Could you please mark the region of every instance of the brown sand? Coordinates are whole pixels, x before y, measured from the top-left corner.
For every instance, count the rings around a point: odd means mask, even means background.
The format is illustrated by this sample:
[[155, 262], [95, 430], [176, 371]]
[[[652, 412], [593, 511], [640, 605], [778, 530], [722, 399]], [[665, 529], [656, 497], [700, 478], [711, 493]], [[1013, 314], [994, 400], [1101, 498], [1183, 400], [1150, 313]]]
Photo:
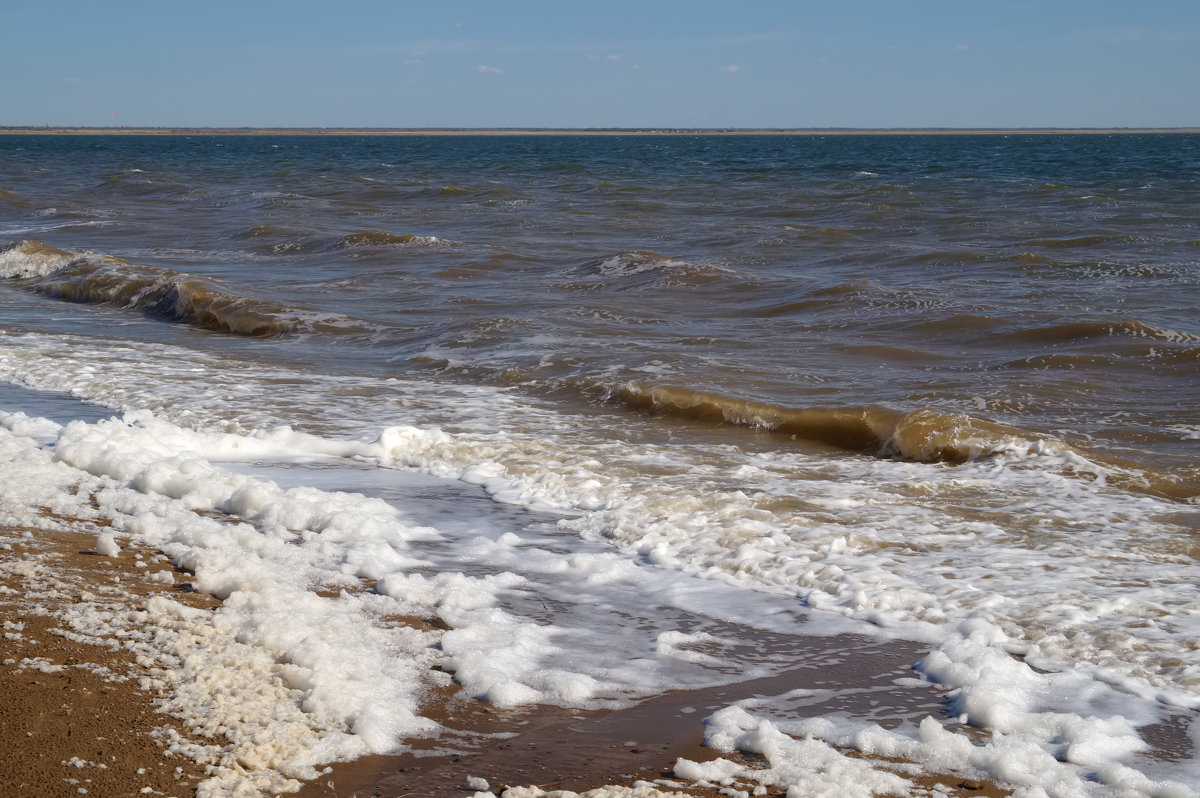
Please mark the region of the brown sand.
[[[0, 739], [8, 756], [0, 772], [0, 796], [155, 795], [190, 796], [204, 776], [202, 767], [165, 749], [168, 732], [187, 737], [187, 730], [157, 710], [154, 695], [137, 687], [142, 668], [118, 641], [91, 640], [71, 634], [65, 611], [85, 604], [100, 610], [131, 606], [158, 592], [197, 607], [215, 607], [216, 600], [190, 591], [186, 574], [176, 574], [175, 586], [150, 579], [147, 574], [169, 568], [155, 550], [126, 548], [117, 559], [96, 555], [94, 533], [0, 530], [0, 539], [11, 548], [0, 550], [0, 688], [9, 699], [0, 703]], [[404, 756], [371, 758], [334, 765], [331, 772], [304, 787], [299, 796], [410, 795], [462, 796], [469, 775], [484, 777], [494, 786], [529, 785], [580, 791], [603, 785], [674, 779], [672, 769], [678, 758], [705, 761], [720, 754], [702, 746], [702, 718], [714, 709], [756, 693], [776, 693], [797, 687], [858, 687], [871, 690], [872, 699], [897, 705], [911, 699], [911, 692], [891, 689], [893, 679], [907, 675], [917, 650], [860, 638], [814, 638], [798, 660], [814, 663], [776, 677], [738, 682], [727, 687], [665, 694], [620, 711], [584, 712], [542, 707], [512, 712], [500, 711], [448, 688], [431, 696], [425, 710], [449, 730], [442, 738], [424, 742], [421, 750]], [[921, 780], [941, 784], [957, 795], [1004, 795], [1003, 791], [949, 775]], [[912, 713], [936, 713], [940, 695], [930, 687]], [[813, 707], [814, 712], [837, 711], [838, 705]], [[711, 790], [689, 789], [694, 795], [716, 795]]]
[[[190, 796], [205, 769], [166, 750], [171, 735], [187, 739], [189, 731], [157, 709], [156, 696], [137, 686], [146, 669], [120, 641], [72, 634], [69, 615], [81, 608], [115, 612], [137, 606], [152, 594], [164, 594], [196, 608], [214, 608], [217, 600], [191, 591], [187, 573], [173, 573], [172, 585], [149, 577], [170, 569], [158, 551], [128, 547], [115, 559], [92, 552], [98, 528], [72, 518], [63, 521], [88, 532], [27, 532], [0, 528], [0, 684], [7, 701], [0, 701], [0, 740], [7, 755], [0, 769], [0, 796], [155, 795]], [[300, 798], [367, 796], [467, 796], [467, 777], [484, 777], [498, 794], [504, 787], [529, 785], [580, 792], [605, 785], [651, 782], [665, 789], [714, 798], [719, 793], [675, 779], [673, 769], [679, 757], [702, 762], [719, 756], [755, 766], [755, 758], [702, 747], [703, 717], [738, 700], [804, 688], [831, 697], [805, 707], [806, 716], [842, 713], [871, 718], [886, 726], [941, 714], [942, 693], [932, 686], [913, 687], [911, 666], [923, 653], [918, 646], [853, 636], [797, 638], [760, 634], [756, 645], [789, 655], [796, 668], [768, 678], [739, 680], [734, 673], [728, 686], [667, 693], [620, 710], [587, 712], [541, 707], [505, 712], [465, 696], [453, 686], [432, 692], [422, 710], [448, 730], [440, 738], [418, 742], [410, 753], [334, 764], [325, 775], [301, 788]], [[872, 760], [877, 769], [892, 769], [912, 781], [917, 796], [1004, 796], [1004, 788], [956, 773], [920, 773], [909, 763]], [[1177, 760], [1190, 751], [1185, 719], [1173, 718], [1142, 731], [1160, 760]]]
[[[146, 579], [146, 572], [167, 567], [137, 568], [132, 552], [124, 552], [121, 559], [101, 557], [88, 550], [95, 537], [39, 531], [30, 539], [6, 529], [11, 550], [0, 551], [0, 620], [4, 625], [0, 646], [0, 739], [6, 759], [0, 769], [0, 796], [131, 796], [144, 794], [190, 796], [202, 773], [192, 762], [164, 751], [156, 730], [178, 727], [170, 719], [156, 711], [152, 695], [137, 688], [139, 669], [132, 654], [118, 645], [102, 646], [74, 638], [57, 615], [68, 605], [93, 604], [99, 610], [150, 593], [171, 591], [176, 599], [202, 606], [214, 603], [210, 598]], [[144, 561], [158, 554], [146, 549]]]
[[[703, 717], [735, 701], [757, 695], [773, 695], [797, 688], [850, 690], [855, 692], [808, 708], [811, 715], [840, 711], [918, 717], [939, 712], [942, 695], [931, 686], [923, 692], [897, 688], [895, 679], [911, 676], [911, 663], [921, 656], [918, 647], [849, 636], [809, 639], [800, 661], [811, 663], [776, 676], [735, 682], [724, 687], [674, 692], [655, 697], [629, 708], [604, 713], [547, 709], [521, 712], [502, 712], [453, 694], [429, 714], [454, 731], [419, 751], [396, 757], [373, 757], [334, 766], [332, 772], [301, 790], [300, 798], [364, 796], [463, 796], [471, 794], [466, 782], [470, 776], [486, 779], [498, 795], [504, 787], [534, 785], [543, 789], [579, 792], [606, 785], [630, 786], [640, 781], [698, 796], [717, 796], [716, 790], [697, 788], [674, 776], [673, 767], [679, 757], [701, 762], [720, 757], [753, 765], [753, 757], [723, 754], [703, 746]], [[914, 781], [914, 795], [1001, 796], [1009, 794], [999, 787], [954, 774], [924, 774], [913, 778], [905, 763], [874, 761], [882, 770], [893, 766]], [[783, 795], [776, 788], [767, 795]]]

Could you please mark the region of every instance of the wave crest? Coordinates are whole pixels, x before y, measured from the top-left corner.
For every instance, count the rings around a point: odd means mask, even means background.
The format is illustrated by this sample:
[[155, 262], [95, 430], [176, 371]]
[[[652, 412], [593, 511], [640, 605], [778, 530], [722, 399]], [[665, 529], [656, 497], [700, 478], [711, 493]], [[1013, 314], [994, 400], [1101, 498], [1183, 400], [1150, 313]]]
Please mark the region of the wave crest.
[[588, 271], [602, 277], [619, 277], [639, 274], [652, 271], [671, 271], [687, 268], [690, 264], [652, 251], [639, 250], [620, 254], [589, 264]]
[[714, 424], [745, 426], [865, 454], [923, 462], [956, 464], [997, 456], [1020, 458], [1049, 455], [1056, 468], [1166, 499], [1194, 503], [1200, 499], [1200, 469], [1164, 470], [1092, 451], [1082, 452], [1067, 442], [966, 415], [927, 408], [906, 412], [878, 406], [793, 408], [735, 398], [687, 388], [631, 382], [609, 392], [608, 398], [640, 411]]
[[410, 234], [395, 234], [374, 230], [360, 230], [349, 233], [338, 240], [336, 246], [340, 248], [353, 248], [437, 243], [439, 239], [435, 237]]
[[623, 289], [635, 289], [649, 284], [668, 285], [701, 285], [728, 278], [732, 273], [727, 269], [711, 264], [697, 264], [677, 259], [648, 250], [636, 250], [591, 261], [574, 269], [570, 273], [588, 283], [590, 287], [611, 285]]
[[1003, 337], [1015, 341], [1041, 343], [1065, 343], [1093, 338], [1114, 336], [1132, 338], [1152, 338], [1174, 343], [1187, 343], [1200, 341], [1200, 336], [1184, 331], [1161, 329], [1136, 320], [1125, 320], [1121, 321], [1078, 321], [1037, 328], [1030, 328], [1010, 333]]
[[1030, 452], [1042, 450], [1048, 441], [1001, 425], [968, 416], [927, 409], [905, 412], [877, 406], [791, 408], [672, 386], [653, 386], [632, 382], [617, 388], [612, 397], [634, 409], [712, 423], [739, 425], [782, 434], [847, 450], [928, 462], [963, 462], [1003, 452]]
[[0, 248], [0, 278], [17, 279], [42, 276], [50, 274], [61, 269], [80, 256], [48, 245], [39, 241], [31, 240], [25, 240], [10, 243]]
[[36, 241], [22, 241], [0, 250], [0, 277], [35, 279], [28, 287], [39, 294], [74, 303], [106, 305], [139, 310], [153, 316], [214, 331], [250, 336], [277, 336], [291, 333], [344, 331], [358, 326], [348, 319], [323, 316], [307, 309], [289, 307], [237, 294], [212, 280], [162, 268], [130, 263], [114, 256], [66, 252]]

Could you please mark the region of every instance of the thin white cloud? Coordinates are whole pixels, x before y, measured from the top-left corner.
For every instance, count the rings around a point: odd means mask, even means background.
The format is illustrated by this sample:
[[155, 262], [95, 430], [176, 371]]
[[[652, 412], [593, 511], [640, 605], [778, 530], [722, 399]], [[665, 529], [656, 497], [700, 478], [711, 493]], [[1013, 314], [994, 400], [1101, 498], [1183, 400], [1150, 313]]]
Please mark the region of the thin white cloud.
[[722, 71], [730, 73], [736, 73], [740, 71], [740, 67], [736, 64], [732, 64], [724, 67]]
[[504, 73], [503, 68], [481, 64], [476, 67], [476, 72], [480, 74], [493, 75], [499, 75]]
[[970, 46], [966, 44], [960, 44], [955, 46], [955, 50], [960, 51], [970, 51]]
[[590, 61], [616, 62], [623, 60], [625, 56], [617, 54], [601, 55], [589, 54], [585, 57]]

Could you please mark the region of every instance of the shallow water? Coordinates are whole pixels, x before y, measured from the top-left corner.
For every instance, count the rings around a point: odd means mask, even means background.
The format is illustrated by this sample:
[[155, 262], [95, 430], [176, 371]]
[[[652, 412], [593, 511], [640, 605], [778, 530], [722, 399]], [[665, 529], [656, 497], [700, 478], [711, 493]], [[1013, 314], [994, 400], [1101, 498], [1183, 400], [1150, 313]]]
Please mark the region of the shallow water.
[[[1200, 136], [1156, 135], [521, 137], [0, 137], [0, 285], [0, 378], [45, 393], [3, 392], [8, 429], [76, 470], [165, 505], [135, 512], [128, 497], [108, 507], [118, 529], [180, 547], [176, 561], [199, 562], [195, 538], [169, 502], [246, 521], [302, 551], [309, 581], [366, 587], [379, 600], [421, 605], [420, 591], [441, 594], [443, 668], [474, 693], [503, 705], [540, 702], [592, 705], [785, 669], [788, 658], [752, 654], [728, 623], [774, 634], [823, 634], [863, 625], [931, 647], [923, 675], [960, 691], [968, 721], [1018, 740], [973, 763], [988, 776], [1045, 754], [1060, 765], [1027, 768], [1033, 781], [1148, 794], [1150, 780], [1195, 778], [1195, 759], [1135, 765], [1114, 752], [1165, 715], [1200, 707], [1199, 545], [1200, 321], [1193, 303], [1200, 274]], [[204, 561], [213, 591], [232, 596], [247, 588], [235, 565]], [[69, 397], [128, 415], [105, 424], [96, 410], [72, 416], [45, 396]], [[302, 519], [285, 512], [302, 491], [314, 510]], [[60, 429], [15, 414], [88, 422]]]

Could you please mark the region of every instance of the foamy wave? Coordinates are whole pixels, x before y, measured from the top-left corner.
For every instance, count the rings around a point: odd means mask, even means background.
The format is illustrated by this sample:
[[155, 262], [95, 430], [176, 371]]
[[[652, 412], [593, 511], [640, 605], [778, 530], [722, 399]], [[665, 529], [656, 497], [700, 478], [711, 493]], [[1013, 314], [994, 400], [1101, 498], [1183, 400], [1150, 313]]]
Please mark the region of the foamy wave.
[[1042, 463], [1045, 470], [1075, 476], [1091, 482], [1119, 485], [1130, 490], [1174, 500], [1195, 501], [1200, 489], [1195, 473], [1168, 473], [1115, 457], [1077, 450], [1068, 442], [963, 414], [928, 408], [904, 411], [877, 406], [857, 406], [792, 408], [673, 386], [629, 382], [609, 392], [607, 398], [645, 412], [708, 423], [747, 427], [875, 456], [924, 463], [962, 464], [992, 458], [1005, 462]]
[[1168, 426], [1168, 428], [1177, 432], [1180, 436], [1180, 440], [1200, 440], [1200, 425], [1192, 425], [1177, 424]]
[[1142, 336], [1158, 338], [1173, 343], [1190, 343], [1200, 341], [1200, 336], [1184, 331], [1179, 331], [1168, 329], [1159, 328], [1134, 322], [1141, 328], [1139, 331]]
[[[552, 549], [538, 550], [525, 529], [484, 540], [474, 524], [452, 557], [529, 577], [532, 586], [537, 569], [587, 578], [589, 602], [597, 583], [615, 582], [614, 591], [591, 604], [578, 602], [581, 580], [546, 595], [589, 608], [628, 594], [654, 607], [648, 588], [668, 569], [702, 575], [713, 584], [753, 585], [756, 619], [773, 594], [801, 599], [807, 606], [882, 624], [922, 624], [924, 639], [946, 640], [961, 619], [981, 618], [1012, 637], [990, 644], [997, 654], [1029, 653], [1031, 665], [1053, 672], [1070, 666], [1083, 676], [1077, 696], [1101, 683], [1118, 685], [1129, 694], [1186, 708], [1198, 706], [1194, 678], [1200, 653], [1182, 646], [1197, 590], [1191, 533], [1156, 519], [1179, 506], [1106, 488], [1099, 480], [1064, 478], [1052, 468], [1072, 454], [982, 459], [951, 468], [899, 459], [814, 456], [786, 447], [660, 445], [623, 438], [616, 426], [592, 427], [581, 418], [557, 415], [498, 390], [475, 394], [466, 401], [441, 387], [389, 380], [385, 390], [346, 391], [362, 383], [223, 358], [207, 361], [170, 346], [113, 352], [82, 339], [7, 335], [0, 351], [0, 371], [27, 384], [133, 404], [154, 404], [189, 425], [235, 411], [280, 416], [287, 401], [337, 417], [395, 423], [395, 395], [454, 397], [457, 431], [396, 425], [348, 440], [265, 430], [239, 437], [192, 434], [139, 415], [136, 423], [63, 433], [58, 456], [154, 495], [187, 496], [187, 507], [232, 510], [257, 522], [271, 506], [295, 519], [298, 499], [329, 503], [330, 497], [249, 484], [232, 473], [192, 465], [194, 458], [260, 461], [273, 451], [290, 459], [329, 456], [452, 477], [480, 487], [499, 502], [557, 513]], [[595, 633], [597, 613], [586, 615], [587, 633], [571, 639], [572, 646], [601, 641], [586, 657], [567, 646], [551, 650], [543, 631], [524, 622], [498, 625], [481, 613], [453, 626], [444, 653], [453, 658], [456, 676], [471, 692], [518, 704], [546, 689], [535, 680], [547, 667], [545, 656], [528, 657], [495, 680], [497, 654], [545, 651], [565, 657], [564, 702], [610, 682], [612, 669], [592, 668], [620, 636]], [[409, 595], [428, 603], [464, 594], [450, 580], [462, 567], [446, 559], [447, 567], [416, 574], [387, 566], [375, 594], [390, 599]], [[281, 553], [325, 552], [324, 544], [360, 548], [369, 558], [395, 555], [393, 547], [368, 548], [357, 525], [324, 527], [315, 535], [280, 534]], [[924, 671], [950, 687], [1024, 697], [1026, 693], [981, 680], [991, 672], [980, 667], [960, 686], [945, 667]], [[570, 532], [626, 555], [628, 563], [611, 556], [562, 556]], [[204, 584], [230, 584], [243, 567], [241, 552], [231, 547], [225, 575], [214, 573]], [[273, 386], [283, 381], [291, 391], [228, 391], [225, 386]], [[365, 506], [355, 500], [350, 517], [331, 512], [332, 521], [354, 521]], [[706, 592], [697, 606], [731, 608]], [[336, 555], [329, 567], [337, 571], [352, 560]], [[999, 727], [985, 715], [968, 714], [990, 729]], [[473, 584], [494, 595], [504, 585]], [[473, 432], [463, 417], [481, 413]], [[417, 401], [401, 412], [413, 419]], [[443, 556], [423, 547], [421, 556]]]
[[26, 240], [11, 243], [0, 249], [0, 278], [27, 278], [47, 275], [65, 267], [79, 256], [34, 240]]
[[604, 276], [623, 276], [643, 273], [650, 271], [669, 271], [686, 268], [691, 265], [684, 261], [677, 260], [649, 251], [637, 251], [615, 255], [602, 261], [594, 266], [595, 273]]
[[1001, 453], [1025, 454], [1044, 451], [1055, 444], [1043, 439], [973, 417], [928, 409], [906, 412], [873, 406], [825, 408], [790, 408], [671, 386], [653, 386], [633, 382], [622, 386], [612, 393], [614, 398], [634, 408], [703, 421], [751, 427], [847, 449], [926, 462], [963, 462]]
[[648, 250], [637, 250], [590, 262], [572, 272], [592, 283], [629, 287], [642, 284], [647, 279], [666, 285], [687, 284], [700, 284], [727, 277], [733, 273], [728, 269], [710, 264], [697, 264], [677, 259]]
[[280, 305], [240, 295], [208, 279], [157, 267], [135, 264], [110, 256], [71, 253], [34, 241], [22, 241], [0, 252], [0, 275], [10, 278], [40, 278], [30, 286], [36, 293], [70, 302], [85, 304], [101, 304], [139, 310], [154, 316], [211, 330], [251, 336], [269, 336], [300, 332], [335, 332], [362, 329], [362, 325], [348, 318]]
[[353, 248], [404, 245], [427, 245], [443, 243], [439, 238], [431, 236], [422, 236], [411, 234], [395, 234], [374, 230], [358, 230], [339, 238], [336, 245], [341, 248]]

